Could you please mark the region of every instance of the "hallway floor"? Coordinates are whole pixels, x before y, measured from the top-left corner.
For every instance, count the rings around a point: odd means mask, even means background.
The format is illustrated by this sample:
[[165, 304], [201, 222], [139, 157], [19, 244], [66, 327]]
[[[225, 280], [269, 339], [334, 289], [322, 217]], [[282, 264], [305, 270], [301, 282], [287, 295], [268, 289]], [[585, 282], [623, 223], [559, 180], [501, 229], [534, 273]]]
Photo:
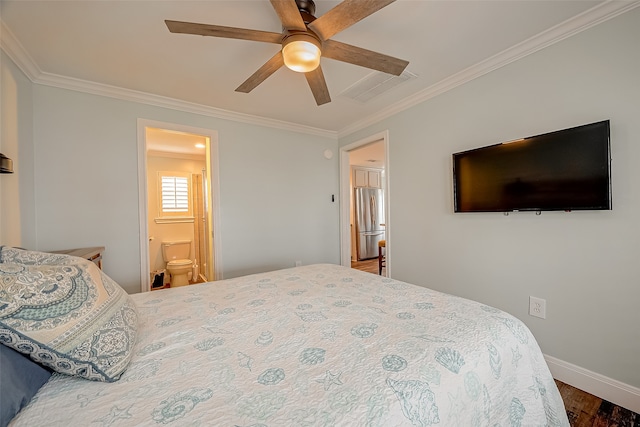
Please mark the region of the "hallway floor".
[[[367, 272], [378, 275], [378, 258], [374, 258], [369, 260], [357, 261], [351, 261], [351, 268]], [[386, 275], [386, 269], [384, 266], [382, 269], [382, 275]]]

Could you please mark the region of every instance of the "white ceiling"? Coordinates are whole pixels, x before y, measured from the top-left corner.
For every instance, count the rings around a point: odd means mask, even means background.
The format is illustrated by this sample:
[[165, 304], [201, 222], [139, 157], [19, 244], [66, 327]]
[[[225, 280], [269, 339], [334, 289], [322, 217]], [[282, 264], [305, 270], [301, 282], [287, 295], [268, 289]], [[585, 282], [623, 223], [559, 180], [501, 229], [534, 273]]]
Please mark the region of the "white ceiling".
[[[333, 39], [410, 61], [407, 70], [418, 76], [364, 103], [345, 98], [340, 93], [372, 73], [368, 69], [327, 59], [321, 60], [332, 102], [318, 108], [303, 76], [285, 68], [279, 70], [249, 94], [234, 92], [235, 88], [280, 49], [279, 45], [257, 42], [169, 33], [163, 21], [168, 19], [281, 32], [281, 23], [268, 0], [223, 1], [217, 0], [182, 1], [154, 0], [110, 1], [79, 0], [71, 1], [27, 1], [1, 0], [2, 46], [34, 82], [144, 99], [240, 120], [262, 120], [272, 125], [292, 125], [318, 132], [340, 133], [358, 127], [496, 68], [631, 7], [632, 2], [536, 0], [467, 1], [399, 0], [338, 34]], [[320, 16], [340, 2], [316, 0], [316, 16]]]
[[349, 151], [349, 164], [352, 166], [359, 166], [380, 168], [384, 168], [385, 155], [384, 150], [384, 142], [381, 140], [357, 148], [353, 150]]
[[146, 146], [147, 152], [179, 153], [205, 158], [205, 148], [208, 141], [206, 137], [199, 135], [170, 130], [154, 128], [146, 128]]

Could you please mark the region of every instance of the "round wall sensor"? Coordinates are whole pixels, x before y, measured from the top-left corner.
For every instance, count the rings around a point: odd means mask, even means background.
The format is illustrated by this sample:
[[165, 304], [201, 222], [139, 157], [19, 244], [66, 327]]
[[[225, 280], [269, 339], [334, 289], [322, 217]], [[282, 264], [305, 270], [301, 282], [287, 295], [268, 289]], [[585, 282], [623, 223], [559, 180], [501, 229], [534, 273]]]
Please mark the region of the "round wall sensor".
[[327, 159], [331, 159], [333, 157], [333, 153], [330, 149], [326, 149], [324, 152], [324, 157]]

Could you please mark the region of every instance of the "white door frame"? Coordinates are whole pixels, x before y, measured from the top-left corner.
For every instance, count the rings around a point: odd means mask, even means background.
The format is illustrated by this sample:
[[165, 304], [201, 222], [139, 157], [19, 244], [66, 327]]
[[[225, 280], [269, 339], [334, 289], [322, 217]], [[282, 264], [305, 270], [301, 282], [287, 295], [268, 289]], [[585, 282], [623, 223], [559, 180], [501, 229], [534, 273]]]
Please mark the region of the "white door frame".
[[384, 144], [384, 149], [385, 157], [384, 161], [385, 177], [384, 187], [385, 213], [385, 238], [386, 242], [385, 255], [385, 268], [387, 277], [391, 277], [391, 263], [390, 226], [391, 222], [390, 217], [390, 182], [389, 159], [389, 133], [387, 129], [385, 131], [375, 134], [342, 147], [340, 149], [340, 198], [341, 202], [340, 207], [340, 253], [341, 265], [351, 267], [351, 228], [350, 220], [351, 198], [349, 152], [367, 144], [382, 140]]
[[223, 278], [221, 251], [220, 193], [218, 134], [215, 130], [144, 119], [137, 119], [138, 165], [139, 223], [140, 231], [140, 270], [141, 292], [146, 292], [150, 290], [149, 234], [148, 229], [148, 198], [147, 179], [146, 128], [153, 128], [164, 129], [193, 134], [201, 135], [208, 138], [209, 142], [208, 150], [210, 161], [208, 167], [211, 180], [210, 187], [212, 204], [211, 211], [213, 226], [211, 230], [213, 243], [214, 279], [219, 280]]

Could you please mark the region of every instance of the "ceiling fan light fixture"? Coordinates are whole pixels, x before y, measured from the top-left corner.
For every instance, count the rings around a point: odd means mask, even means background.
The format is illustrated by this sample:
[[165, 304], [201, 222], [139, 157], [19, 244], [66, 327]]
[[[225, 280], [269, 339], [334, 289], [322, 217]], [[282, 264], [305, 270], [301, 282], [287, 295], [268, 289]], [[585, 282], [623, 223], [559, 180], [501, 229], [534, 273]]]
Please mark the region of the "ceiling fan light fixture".
[[343, 0], [316, 20], [315, 13], [315, 4], [313, 0], [271, 0], [270, 2], [282, 25], [281, 33], [200, 23], [164, 20], [171, 33], [178, 33], [264, 42], [281, 45], [281, 49], [277, 52], [235, 89], [236, 92], [249, 93], [283, 66], [297, 72], [304, 73], [309, 87], [318, 106], [331, 102], [331, 98], [320, 62], [321, 56], [394, 75], [400, 75], [408, 65], [406, 61], [376, 52], [332, 40], [333, 36], [392, 3], [396, 0]]
[[282, 52], [284, 63], [291, 70], [304, 73], [315, 70], [319, 66], [321, 54], [320, 42], [310, 35], [306, 34], [298, 34], [287, 37], [283, 42]]

